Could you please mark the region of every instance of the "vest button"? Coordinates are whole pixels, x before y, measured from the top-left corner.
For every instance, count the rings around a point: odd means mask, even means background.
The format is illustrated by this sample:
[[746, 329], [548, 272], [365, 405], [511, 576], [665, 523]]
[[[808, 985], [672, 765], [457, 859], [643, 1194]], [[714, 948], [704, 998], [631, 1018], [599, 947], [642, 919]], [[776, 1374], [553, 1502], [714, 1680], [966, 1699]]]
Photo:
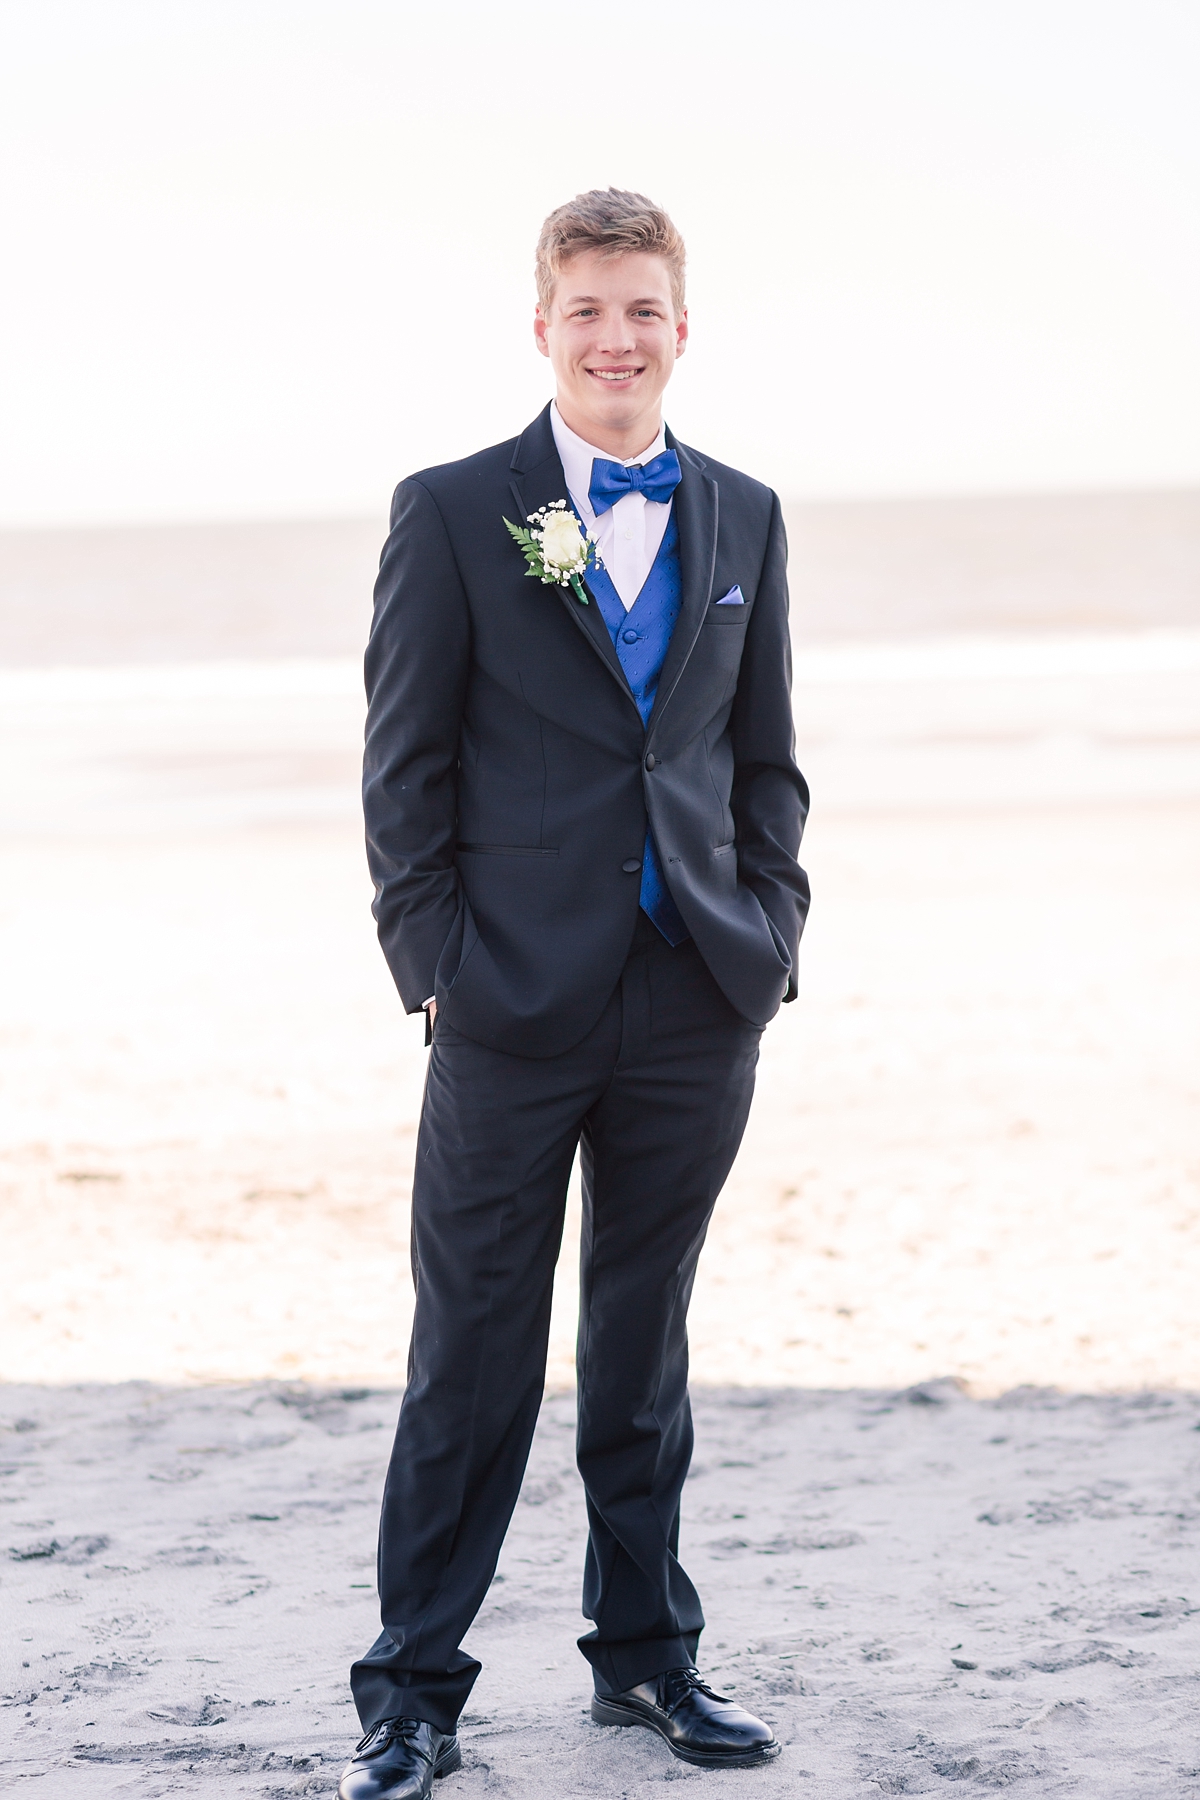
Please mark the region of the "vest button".
[[648, 753], [645, 758], [645, 767], [647, 771], [653, 771], [657, 764], [657, 760], [653, 753]]
[[639, 641], [639, 634], [636, 630], [630, 629], [626, 629], [622, 634], [622, 640], [627, 644], [632, 644]]
[[639, 871], [642, 867], [642, 863], [636, 859], [627, 859], [621, 866], [623, 872], [631, 874]]

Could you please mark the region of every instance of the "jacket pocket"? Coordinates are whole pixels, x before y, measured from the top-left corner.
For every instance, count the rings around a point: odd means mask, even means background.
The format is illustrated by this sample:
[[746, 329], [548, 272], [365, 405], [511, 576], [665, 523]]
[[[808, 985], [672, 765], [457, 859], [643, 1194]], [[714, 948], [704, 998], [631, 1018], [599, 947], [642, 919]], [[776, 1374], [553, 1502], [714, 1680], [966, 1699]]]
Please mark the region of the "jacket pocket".
[[539, 857], [557, 857], [559, 853], [558, 847], [511, 846], [470, 842], [458, 842], [455, 847], [458, 853], [492, 855]]

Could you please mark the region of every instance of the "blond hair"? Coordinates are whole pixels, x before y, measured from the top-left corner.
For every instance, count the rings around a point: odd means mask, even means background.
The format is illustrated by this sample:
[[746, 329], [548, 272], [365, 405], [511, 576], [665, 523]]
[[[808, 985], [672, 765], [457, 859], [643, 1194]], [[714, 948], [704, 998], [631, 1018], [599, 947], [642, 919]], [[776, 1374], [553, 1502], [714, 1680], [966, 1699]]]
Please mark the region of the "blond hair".
[[607, 258], [635, 252], [660, 256], [667, 264], [676, 316], [681, 317], [684, 310], [685, 249], [683, 239], [666, 212], [643, 195], [610, 187], [606, 190], [591, 190], [552, 211], [543, 224], [537, 245], [535, 273], [539, 303], [544, 316], [548, 313], [556, 282], [564, 266], [577, 254], [591, 250]]

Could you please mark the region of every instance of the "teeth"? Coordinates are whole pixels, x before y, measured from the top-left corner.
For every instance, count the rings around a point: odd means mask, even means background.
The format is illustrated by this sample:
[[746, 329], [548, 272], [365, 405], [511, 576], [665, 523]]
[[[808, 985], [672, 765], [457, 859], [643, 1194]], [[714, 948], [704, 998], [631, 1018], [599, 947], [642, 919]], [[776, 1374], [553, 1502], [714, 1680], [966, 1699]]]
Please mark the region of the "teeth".
[[634, 370], [618, 371], [597, 370], [588, 371], [601, 379], [610, 382], [625, 381], [632, 378], [641, 371]]

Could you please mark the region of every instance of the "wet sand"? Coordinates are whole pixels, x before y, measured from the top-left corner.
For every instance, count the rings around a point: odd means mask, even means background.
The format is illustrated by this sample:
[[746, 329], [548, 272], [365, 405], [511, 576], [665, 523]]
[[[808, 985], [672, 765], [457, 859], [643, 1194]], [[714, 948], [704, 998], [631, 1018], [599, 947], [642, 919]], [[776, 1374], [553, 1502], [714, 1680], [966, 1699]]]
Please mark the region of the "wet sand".
[[[1195, 1127], [1200, 1038], [1200, 633], [801, 649], [797, 700], [803, 758], [818, 796], [805, 849], [817, 896], [800, 963], [800, 997], [766, 1033], [752, 1126], [717, 1215], [692, 1314], [695, 1371], [707, 1383], [876, 1386], [954, 1374], [982, 1394], [1029, 1382], [1081, 1390], [1200, 1384]], [[2, 674], [3, 1031], [0, 1148], [9, 1278], [0, 1330], [0, 1375], [9, 1380], [401, 1379], [408, 1314], [405, 1204], [424, 1064], [420, 1022], [402, 1016], [373, 936], [354, 791], [362, 701], [352, 663], [316, 662]], [[564, 1256], [549, 1378], [570, 1379], [574, 1268]]]

